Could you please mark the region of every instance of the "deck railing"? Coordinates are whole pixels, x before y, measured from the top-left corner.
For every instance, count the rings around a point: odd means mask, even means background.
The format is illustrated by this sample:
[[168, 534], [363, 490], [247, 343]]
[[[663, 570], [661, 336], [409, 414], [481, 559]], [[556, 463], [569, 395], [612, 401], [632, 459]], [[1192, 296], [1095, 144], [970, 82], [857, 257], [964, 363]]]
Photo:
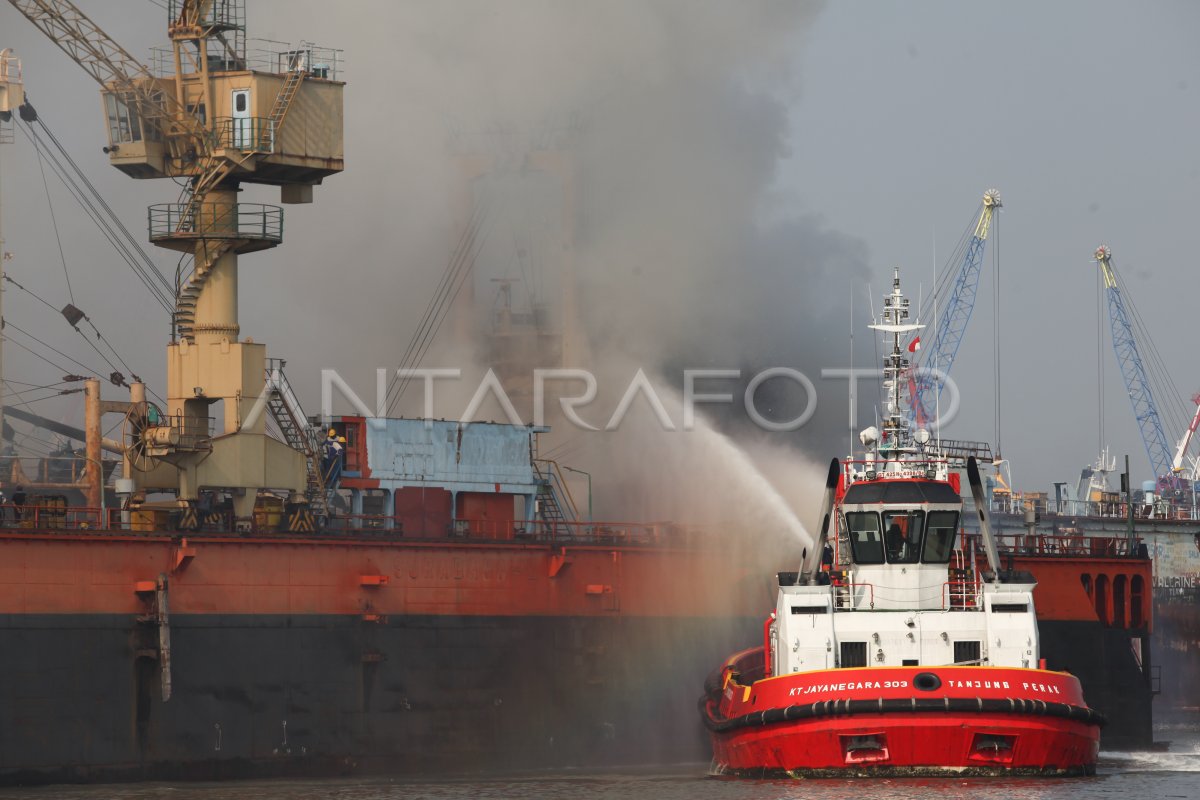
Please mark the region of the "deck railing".
[[[997, 495], [990, 500], [989, 511], [993, 514], [1022, 515], [1029, 507], [1043, 515], [1061, 517], [1077, 517], [1119, 519], [1126, 519], [1128, 515], [1128, 504], [1123, 501], [1104, 501], [1058, 500], [1041, 497]], [[1138, 520], [1150, 519], [1183, 521], [1200, 519], [1200, 503], [1190, 498], [1181, 503], [1169, 503], [1161, 498], [1152, 503], [1134, 503], [1134, 518]]]
[[122, 530], [121, 509], [111, 508], [64, 507], [49, 505], [29, 504], [18, 506], [10, 503], [0, 507], [0, 532], [13, 530], [54, 532], [61, 531], [100, 532]]
[[[465, 541], [617, 546], [688, 546], [720, 539], [698, 530], [667, 523], [595, 522], [557, 522], [551, 525], [542, 520], [453, 519], [448, 522], [413, 524], [411, 516], [372, 514], [341, 514], [331, 517], [324, 530], [312, 532], [313, 536], [387, 538], [430, 541]], [[153, 534], [174, 531], [175, 519], [150, 531], [147, 522], [130, 522], [127, 513], [118, 508], [101, 509], [30, 502], [18, 509], [10, 503], [2, 507], [0, 530], [103, 532], [112, 531]], [[996, 537], [1001, 559], [1020, 557], [1125, 559], [1142, 553], [1141, 538], [1130, 540], [1123, 536], [1045, 535], [1006, 534]], [[198, 510], [187, 530], [216, 534], [247, 533], [228, 510]], [[852, 583], [834, 576], [840, 608], [874, 606], [876, 588], [868, 583]], [[944, 607], [970, 607], [979, 590], [971, 583], [978, 580], [978, 571], [973, 578], [953, 578], [943, 586]], [[273, 535], [285, 529], [283, 508], [257, 508], [248, 528], [251, 534]], [[977, 534], [966, 534], [963, 540], [964, 552], [982, 553]]]
[[178, 237], [207, 238], [258, 239], [277, 242], [282, 241], [283, 209], [278, 206], [255, 203], [218, 204], [204, 203], [192, 206], [187, 203], [152, 204], [148, 210], [149, 238], [153, 241], [172, 239]]
[[[1139, 537], [1129, 538], [1125, 536], [1091, 536], [1085, 535], [1001, 534], [996, 536], [997, 548], [1002, 555], [1079, 558], [1126, 558], [1138, 554], [1143, 540]], [[978, 534], [968, 534], [967, 539], [977, 539]], [[977, 542], [977, 550], [981, 550]]]
[[[834, 609], [873, 609], [875, 605], [874, 585], [867, 582], [857, 582], [843, 580], [834, 582]], [[865, 596], [866, 603], [861, 602]]]
[[220, 117], [214, 120], [216, 141], [220, 147], [239, 150], [243, 152], [250, 152], [270, 154], [275, 152], [275, 121], [269, 118], [259, 117], [244, 117], [240, 118]]
[[331, 537], [459, 542], [653, 547], [658, 546], [688, 547], [707, 540], [702, 534], [673, 525], [614, 522], [548, 524], [540, 520], [519, 520], [511, 521], [456, 519], [446, 523], [413, 527], [405, 517], [373, 514], [334, 515], [323, 530], [299, 533], [286, 531], [286, 515], [282, 507], [256, 509], [252, 518], [241, 526], [229, 510], [196, 509], [195, 514], [185, 515], [182, 510], [169, 514], [163, 524], [151, 524], [151, 511], [130, 517], [130, 512], [117, 508], [100, 509], [75, 506], [52, 506], [30, 503], [16, 509], [12, 504], [3, 506], [4, 516], [0, 520], [0, 532], [93, 533], [119, 533], [133, 535], [157, 535], [183, 532], [191, 534]]
[[982, 588], [980, 574], [976, 572], [973, 578], [947, 581], [943, 584], [942, 599], [942, 610], [964, 609], [973, 610], [980, 608], [979, 600]]

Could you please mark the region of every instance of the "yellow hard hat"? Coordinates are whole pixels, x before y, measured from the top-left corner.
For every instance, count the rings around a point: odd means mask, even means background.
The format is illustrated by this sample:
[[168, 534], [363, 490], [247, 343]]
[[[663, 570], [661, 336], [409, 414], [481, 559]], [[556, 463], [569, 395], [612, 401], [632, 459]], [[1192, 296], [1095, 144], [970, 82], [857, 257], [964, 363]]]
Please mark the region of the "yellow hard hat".
[[347, 439], [343, 436], [337, 438], [339, 443], [345, 443]]

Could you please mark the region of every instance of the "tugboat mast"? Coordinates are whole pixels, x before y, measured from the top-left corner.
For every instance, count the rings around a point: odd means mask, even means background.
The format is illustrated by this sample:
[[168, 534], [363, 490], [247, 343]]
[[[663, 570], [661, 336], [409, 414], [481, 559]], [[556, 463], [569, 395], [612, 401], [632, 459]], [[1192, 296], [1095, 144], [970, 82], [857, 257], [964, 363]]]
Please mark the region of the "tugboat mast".
[[868, 327], [886, 333], [891, 340], [891, 351], [885, 356], [883, 365], [884, 377], [883, 384], [886, 394], [882, 435], [878, 449], [885, 461], [890, 453], [914, 452], [910, 432], [901, 409], [901, 379], [909, 373], [910, 361], [900, 341], [909, 334], [922, 329], [924, 325], [909, 322], [910, 302], [900, 289], [899, 267], [894, 270], [892, 292], [884, 298], [884, 306], [880, 321]]

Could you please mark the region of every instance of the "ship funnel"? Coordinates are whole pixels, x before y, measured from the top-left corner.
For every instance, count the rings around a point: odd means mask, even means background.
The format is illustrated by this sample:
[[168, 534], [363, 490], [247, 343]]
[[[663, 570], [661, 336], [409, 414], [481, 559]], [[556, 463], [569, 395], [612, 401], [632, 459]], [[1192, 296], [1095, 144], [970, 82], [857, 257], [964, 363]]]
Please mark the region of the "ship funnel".
[[831, 525], [832, 513], [836, 492], [840, 478], [841, 467], [838, 458], [833, 458], [830, 463], [819, 523], [819, 532], [811, 552], [805, 554], [801, 570], [801, 582], [810, 585], [816, 584], [820, 572], [823, 554]]
[[984, 495], [977, 462], [974, 456], [969, 456], [967, 462], [967, 473], [974, 503], [979, 519], [981, 533], [989, 565], [993, 575], [993, 580], [998, 580], [1000, 572], [1000, 561], [996, 543], [990, 523], [986, 501]]

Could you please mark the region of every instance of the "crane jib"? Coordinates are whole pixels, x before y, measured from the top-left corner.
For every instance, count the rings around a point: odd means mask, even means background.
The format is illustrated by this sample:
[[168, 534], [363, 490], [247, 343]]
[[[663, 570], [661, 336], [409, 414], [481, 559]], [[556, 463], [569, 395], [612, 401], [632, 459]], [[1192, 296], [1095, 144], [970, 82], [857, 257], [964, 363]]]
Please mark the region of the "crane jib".
[[[956, 275], [949, 299], [942, 310], [934, 334], [934, 340], [920, 366], [914, 368], [914, 377], [909, 383], [909, 400], [908, 419], [919, 427], [926, 427], [933, 417], [945, 377], [950, 372], [974, 308], [985, 247], [995, 210], [1003, 206], [995, 189], [985, 192], [980, 213], [960, 267]], [[931, 374], [925, 367], [933, 367], [937, 372]]]
[[1111, 251], [1102, 245], [1094, 253], [1105, 281], [1113, 349], [1126, 386], [1134, 414], [1150, 465], [1157, 479], [1171, 476], [1175, 458], [1168, 444], [1151, 386], [1116, 273], [1111, 261]]

